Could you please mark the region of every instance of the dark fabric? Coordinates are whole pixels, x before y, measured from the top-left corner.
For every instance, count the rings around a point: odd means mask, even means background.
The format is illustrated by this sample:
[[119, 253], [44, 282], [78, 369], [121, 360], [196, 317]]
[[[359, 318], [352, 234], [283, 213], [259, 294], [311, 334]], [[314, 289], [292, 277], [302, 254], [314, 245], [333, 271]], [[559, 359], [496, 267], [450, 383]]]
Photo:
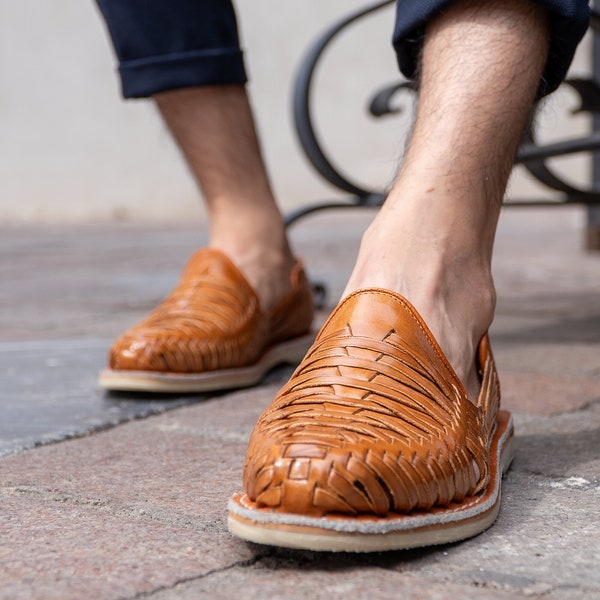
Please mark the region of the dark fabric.
[[[532, 0], [549, 9], [552, 35], [549, 56], [539, 90], [538, 95], [543, 96], [555, 90], [565, 77], [577, 46], [589, 24], [589, 4], [587, 0]], [[393, 39], [399, 66], [404, 75], [410, 78], [415, 77], [423, 35], [424, 24], [454, 0], [397, 0], [396, 20]]]
[[[106, 21], [118, 57], [124, 97], [146, 97], [161, 91], [199, 85], [245, 83], [247, 78], [239, 42], [235, 12], [230, 0], [96, 0]], [[539, 92], [540, 96], [550, 93], [558, 86], [565, 76], [576, 48], [589, 23], [589, 8], [587, 0], [533, 0], [549, 9], [551, 17], [552, 35], [550, 53]], [[400, 68], [408, 78], [415, 77], [425, 22], [454, 0], [397, 0], [397, 13], [393, 39]]]
[[230, 0], [96, 0], [106, 22], [119, 62], [123, 96], [128, 98], [149, 96], [162, 91], [186, 87], [203, 85], [245, 83], [247, 78], [239, 42], [235, 13]]

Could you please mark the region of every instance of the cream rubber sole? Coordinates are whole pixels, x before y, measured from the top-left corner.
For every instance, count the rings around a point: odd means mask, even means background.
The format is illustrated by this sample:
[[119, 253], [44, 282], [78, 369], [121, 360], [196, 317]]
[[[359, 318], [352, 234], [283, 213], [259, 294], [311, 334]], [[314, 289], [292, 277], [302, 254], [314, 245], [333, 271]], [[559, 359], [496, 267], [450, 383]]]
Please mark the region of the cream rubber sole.
[[180, 393], [205, 392], [246, 387], [257, 384], [274, 367], [280, 364], [299, 364], [314, 340], [314, 332], [282, 343], [272, 347], [265, 353], [257, 363], [249, 366], [219, 370], [196, 374], [186, 374], [149, 371], [135, 371], [106, 369], [102, 370], [99, 376], [99, 385], [107, 390], [118, 391], [139, 391], [161, 393]]
[[367, 516], [353, 517], [332, 515], [319, 518], [283, 513], [255, 507], [245, 494], [236, 495], [229, 503], [228, 527], [231, 533], [245, 540], [261, 544], [290, 548], [340, 552], [373, 552], [405, 549], [456, 542], [476, 535], [491, 526], [497, 518], [500, 508], [502, 475], [509, 469], [513, 456], [513, 425], [511, 415], [505, 411], [499, 411], [497, 426], [490, 449], [491, 459], [490, 482], [486, 490], [479, 495], [448, 507], [406, 515], [395, 514], [384, 518]]

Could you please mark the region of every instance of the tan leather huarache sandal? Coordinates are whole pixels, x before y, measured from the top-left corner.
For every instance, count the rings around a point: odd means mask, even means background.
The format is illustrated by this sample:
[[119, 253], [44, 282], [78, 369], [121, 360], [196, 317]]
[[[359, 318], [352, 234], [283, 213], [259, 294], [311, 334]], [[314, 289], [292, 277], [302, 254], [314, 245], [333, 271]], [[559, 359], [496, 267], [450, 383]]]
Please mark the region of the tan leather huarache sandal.
[[147, 318], [121, 336], [109, 351], [109, 368], [100, 373], [99, 384], [108, 389], [175, 393], [188, 392], [202, 392], [248, 386], [259, 382], [269, 370], [279, 363], [298, 364], [315, 337], [309, 333], [313, 315], [313, 303], [310, 287], [300, 263], [296, 264], [291, 275], [292, 291], [270, 311], [262, 312], [256, 294], [231, 260], [219, 250], [203, 249], [194, 254], [186, 266], [177, 287]]
[[513, 428], [510, 413], [499, 411], [500, 393], [498, 379], [487, 336], [482, 339], [477, 352], [482, 386], [475, 407], [426, 325], [409, 302], [397, 294], [382, 289], [366, 289], [348, 296], [332, 314], [293, 376], [259, 420], [250, 440], [244, 471], [245, 494], [236, 495], [229, 503], [229, 530], [237, 536], [257, 543], [315, 550], [364, 552], [401, 549], [458, 541], [481, 532], [493, 523], [499, 511], [501, 478], [510, 465]]

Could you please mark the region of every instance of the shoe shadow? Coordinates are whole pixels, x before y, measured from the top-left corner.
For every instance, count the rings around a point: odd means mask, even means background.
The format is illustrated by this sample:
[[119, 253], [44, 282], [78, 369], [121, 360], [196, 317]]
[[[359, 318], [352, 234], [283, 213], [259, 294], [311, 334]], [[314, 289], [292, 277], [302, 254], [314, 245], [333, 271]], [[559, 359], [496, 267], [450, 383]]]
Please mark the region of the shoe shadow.
[[103, 397], [106, 402], [116, 402], [131, 401], [136, 403], [147, 402], [162, 402], [166, 404], [176, 402], [183, 404], [190, 404], [202, 402], [215, 397], [225, 395], [228, 391], [222, 391], [207, 393], [199, 393], [195, 392], [185, 393], [181, 392], [175, 393], [132, 391], [104, 390]]
[[112, 402], [120, 403], [124, 401], [129, 401], [138, 403], [147, 402], [162, 402], [166, 404], [173, 403], [180, 405], [195, 404], [222, 397], [241, 390], [264, 386], [280, 384], [283, 385], [291, 376], [295, 367], [285, 364], [276, 366], [268, 372], [258, 384], [244, 388], [235, 387], [207, 392], [178, 392], [174, 393], [141, 391], [131, 391], [103, 390], [103, 399], [108, 403]]
[[247, 543], [256, 556], [260, 556], [260, 564], [261, 568], [274, 571], [286, 569], [299, 570], [305, 572], [339, 571], [352, 570], [357, 568], [376, 567], [386, 569], [394, 569], [402, 565], [406, 565], [443, 552], [456, 544], [441, 545], [433, 547], [391, 551], [362, 553], [340, 552], [320, 552], [305, 550], [281, 548], [268, 548], [251, 543]]

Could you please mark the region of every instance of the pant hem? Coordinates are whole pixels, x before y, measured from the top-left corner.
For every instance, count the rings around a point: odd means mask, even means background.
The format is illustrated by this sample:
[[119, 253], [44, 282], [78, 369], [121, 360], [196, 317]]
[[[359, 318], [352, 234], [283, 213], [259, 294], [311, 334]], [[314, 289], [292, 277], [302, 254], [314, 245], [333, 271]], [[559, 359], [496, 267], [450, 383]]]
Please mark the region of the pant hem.
[[243, 54], [239, 49], [214, 50], [193, 51], [128, 61], [121, 63], [119, 70], [121, 77], [123, 97], [128, 98], [141, 98], [148, 97], [160, 92], [189, 87], [212, 85], [243, 84], [248, 81], [243, 59]]

